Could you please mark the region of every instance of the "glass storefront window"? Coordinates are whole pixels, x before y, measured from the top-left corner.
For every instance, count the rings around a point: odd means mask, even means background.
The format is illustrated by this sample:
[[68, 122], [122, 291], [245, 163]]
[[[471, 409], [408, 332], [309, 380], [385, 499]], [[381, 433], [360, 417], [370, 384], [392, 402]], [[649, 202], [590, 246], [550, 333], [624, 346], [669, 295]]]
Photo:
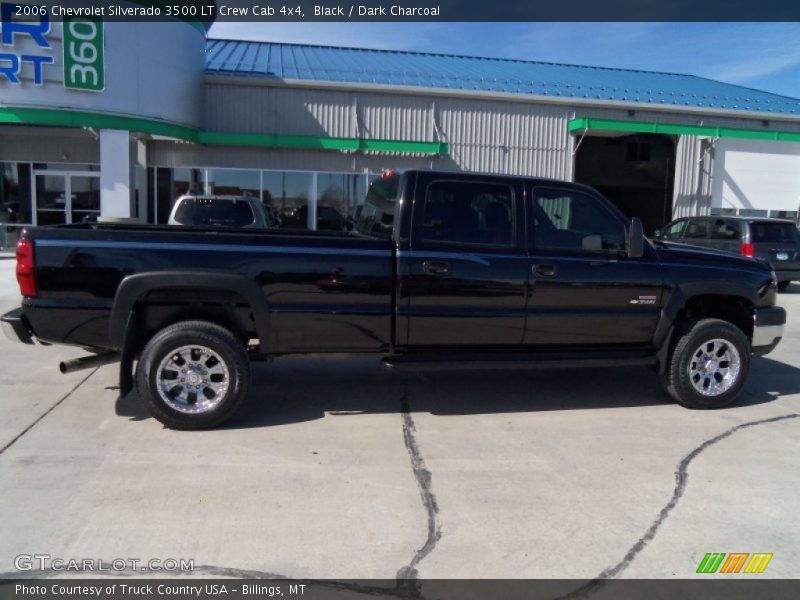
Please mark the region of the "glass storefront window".
[[260, 171], [254, 170], [210, 169], [208, 172], [208, 190], [210, 194], [219, 195], [251, 196], [258, 197], [260, 190]]
[[313, 181], [313, 173], [308, 172], [270, 171], [264, 171], [262, 180], [264, 188], [262, 195], [262, 199], [267, 209], [276, 213], [280, 220], [282, 228], [306, 229], [308, 216], [308, 200]]
[[154, 204], [152, 212], [154, 216], [153, 221], [158, 224], [166, 224], [175, 201], [179, 196], [190, 193], [204, 193], [204, 170], [188, 168], [155, 168], [155, 196], [153, 200]]
[[155, 222], [162, 224], [167, 222], [174, 200], [182, 194], [193, 193], [207, 193], [215, 195], [259, 196], [268, 214], [268, 220], [283, 228], [308, 229], [309, 205], [316, 206], [316, 229], [341, 231], [350, 229], [350, 223], [354, 222], [364, 201], [369, 177], [362, 173], [320, 173], [296, 171], [266, 171], [239, 169], [155, 168], [150, 183], [155, 192], [154, 207]]
[[176, 168], [172, 170], [170, 199], [166, 199], [171, 207], [175, 200], [180, 196], [186, 194], [191, 190], [199, 192], [203, 190], [197, 189], [197, 179], [192, 169], [184, 168]]
[[66, 176], [57, 174], [50, 175], [44, 174], [36, 174], [37, 225], [50, 225], [66, 223], [66, 191], [67, 187]]
[[318, 201], [317, 212], [317, 229], [324, 230], [346, 230], [356, 217], [359, 206], [363, 204], [366, 191], [366, 179], [363, 175], [340, 173], [318, 173], [317, 178]]
[[0, 223], [9, 224], [32, 224], [31, 177], [31, 169], [28, 163], [19, 163], [1, 162], [0, 167]]
[[85, 219], [98, 216], [100, 213], [100, 178], [95, 176], [79, 176], [72, 175], [70, 179], [71, 207], [71, 223], [82, 223]]
[[100, 171], [100, 165], [96, 164], [70, 163], [34, 163], [33, 168], [37, 170], [75, 171], [81, 171], [85, 172], [89, 171], [98, 172]]

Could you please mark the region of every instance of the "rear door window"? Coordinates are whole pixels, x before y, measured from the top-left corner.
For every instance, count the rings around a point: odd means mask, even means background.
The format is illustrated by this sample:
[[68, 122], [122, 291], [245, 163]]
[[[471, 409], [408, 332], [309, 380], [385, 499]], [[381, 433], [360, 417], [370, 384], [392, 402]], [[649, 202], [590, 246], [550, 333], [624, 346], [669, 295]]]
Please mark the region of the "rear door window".
[[756, 222], [750, 224], [751, 232], [751, 241], [754, 243], [764, 242], [771, 243], [779, 243], [796, 242], [800, 241], [800, 230], [794, 225], [790, 223], [780, 223]]
[[514, 244], [515, 203], [513, 190], [509, 185], [467, 181], [433, 181], [426, 190], [422, 231], [422, 239], [426, 241], [460, 243], [474, 245], [501, 246], [510, 246]]

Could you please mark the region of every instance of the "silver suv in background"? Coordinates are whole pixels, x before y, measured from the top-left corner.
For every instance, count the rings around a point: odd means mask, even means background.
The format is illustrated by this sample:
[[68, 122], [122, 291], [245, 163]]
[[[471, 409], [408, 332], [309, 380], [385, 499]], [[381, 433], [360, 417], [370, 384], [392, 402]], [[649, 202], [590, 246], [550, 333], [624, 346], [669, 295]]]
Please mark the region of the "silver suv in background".
[[176, 201], [169, 216], [168, 225], [175, 225], [209, 227], [270, 228], [279, 226], [274, 217], [266, 211], [259, 198], [248, 196], [197, 195], [182, 195]]
[[711, 216], [682, 218], [671, 222], [662, 229], [655, 232], [655, 237], [661, 240], [682, 243], [728, 251], [745, 256], [760, 258], [768, 261], [776, 273], [779, 289], [783, 290], [793, 281], [800, 281], [800, 231], [793, 221], [788, 220], [750, 217]]

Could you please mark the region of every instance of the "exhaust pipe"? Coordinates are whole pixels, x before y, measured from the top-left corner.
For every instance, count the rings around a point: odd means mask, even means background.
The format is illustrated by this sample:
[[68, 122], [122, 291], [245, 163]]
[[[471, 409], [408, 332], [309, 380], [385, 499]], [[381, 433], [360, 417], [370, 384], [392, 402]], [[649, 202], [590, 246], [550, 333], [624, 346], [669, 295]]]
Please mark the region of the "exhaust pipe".
[[75, 371], [97, 367], [114, 362], [120, 361], [120, 353], [103, 353], [60, 362], [59, 369], [62, 374], [70, 373]]

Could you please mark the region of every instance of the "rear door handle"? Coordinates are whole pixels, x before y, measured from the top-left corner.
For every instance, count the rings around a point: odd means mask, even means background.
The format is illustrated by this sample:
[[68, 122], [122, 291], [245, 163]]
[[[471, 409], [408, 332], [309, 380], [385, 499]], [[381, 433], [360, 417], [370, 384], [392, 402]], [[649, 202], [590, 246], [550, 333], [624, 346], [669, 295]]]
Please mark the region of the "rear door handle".
[[556, 265], [548, 264], [537, 264], [532, 267], [532, 272], [536, 275], [544, 277], [556, 277], [558, 274], [558, 269]]
[[442, 275], [447, 274], [450, 270], [450, 266], [448, 262], [440, 261], [424, 261], [422, 267], [423, 265], [423, 271], [429, 274], [436, 275]]

